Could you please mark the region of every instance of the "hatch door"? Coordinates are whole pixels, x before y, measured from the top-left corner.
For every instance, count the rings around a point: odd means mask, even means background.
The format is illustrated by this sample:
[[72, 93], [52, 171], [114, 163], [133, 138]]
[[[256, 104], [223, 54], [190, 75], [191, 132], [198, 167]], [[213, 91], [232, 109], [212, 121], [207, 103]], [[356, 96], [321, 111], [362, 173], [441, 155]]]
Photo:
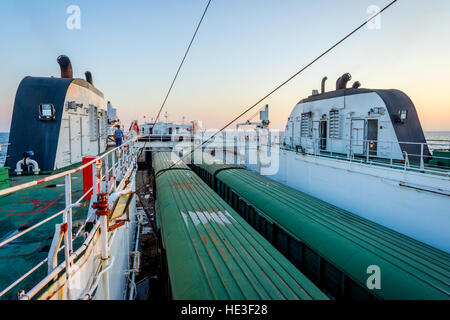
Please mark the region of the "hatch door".
[[369, 149], [369, 154], [375, 156], [377, 155], [377, 150], [378, 130], [378, 119], [369, 119], [367, 123], [367, 137]]
[[351, 122], [351, 150], [353, 154], [358, 155], [363, 155], [364, 153], [364, 133], [365, 121], [362, 119], [352, 119]]

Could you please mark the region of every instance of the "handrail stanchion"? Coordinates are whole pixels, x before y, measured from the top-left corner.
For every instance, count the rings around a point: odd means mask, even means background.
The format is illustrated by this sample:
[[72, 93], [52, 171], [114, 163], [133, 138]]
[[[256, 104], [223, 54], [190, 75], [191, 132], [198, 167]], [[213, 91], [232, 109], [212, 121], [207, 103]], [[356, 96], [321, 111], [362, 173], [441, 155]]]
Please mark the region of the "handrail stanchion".
[[121, 172], [121, 176], [123, 173], [123, 168], [125, 161], [125, 154], [126, 150], [124, 145], [122, 148], [121, 157], [121, 164], [120, 168]]
[[420, 169], [423, 170], [424, 170], [424, 145], [425, 144], [421, 143], [421, 147], [420, 162]]
[[405, 170], [409, 168], [409, 160], [408, 153], [405, 151], [403, 151], [405, 158], [405, 164], [404, 168]]
[[393, 164], [393, 141], [391, 141], [390, 146], [391, 144], [390, 157], [390, 165], [392, 168]]
[[93, 186], [92, 191], [93, 192], [92, 195], [93, 199], [96, 199], [97, 197], [98, 192], [97, 181], [97, 176], [96, 163], [98, 162], [94, 162], [93, 164], [92, 162], [92, 188]]
[[330, 140], [330, 153], [331, 159], [333, 156], [333, 145], [332, 141], [333, 143], [333, 138], [328, 139]]
[[[101, 239], [102, 244], [101, 255], [102, 265], [104, 269], [106, 263], [109, 258], [108, 233], [108, 218], [105, 214], [108, 207], [107, 197], [106, 199], [106, 208], [103, 208], [102, 213], [100, 217]], [[109, 300], [109, 272], [105, 271], [102, 275], [102, 280], [103, 300]], [[101, 203], [101, 201], [104, 201], [104, 195], [108, 193], [104, 185], [100, 184], [99, 192], [103, 195], [97, 198], [98, 203]], [[101, 164], [98, 168], [97, 173], [102, 178], [102, 171]], [[99, 213], [99, 210], [96, 211]]]
[[116, 158], [115, 160], [116, 155], [114, 151], [111, 155], [112, 161], [112, 171], [113, 187], [112, 191], [115, 192], [116, 190]]
[[70, 252], [73, 252], [72, 233], [72, 206], [71, 208], [72, 202], [72, 197], [71, 178], [71, 174], [69, 174], [65, 176], [65, 204], [67, 209], [68, 207], [68, 217], [67, 221], [68, 227], [68, 247]]
[[63, 223], [65, 235], [64, 236], [64, 251], [65, 255], [66, 273], [66, 281], [67, 299], [71, 301], [71, 265], [70, 256], [72, 252], [71, 245], [69, 238], [71, 239], [71, 235], [72, 231], [71, 228], [71, 224], [69, 224], [71, 218], [71, 214], [72, 208], [80, 206], [80, 203], [70, 204], [67, 206], [63, 215]]
[[[103, 267], [109, 258], [108, 245], [108, 236], [107, 217], [102, 215], [101, 220], [101, 230], [102, 252], [102, 259]], [[105, 272], [102, 276], [103, 299], [105, 300], [109, 300], [109, 272]]]
[[350, 136], [347, 150], [347, 159], [350, 160], [351, 151], [352, 147], [352, 138], [350, 134]]
[[104, 182], [106, 186], [105, 189], [108, 189], [109, 185], [110, 178], [109, 165], [109, 159], [108, 154], [105, 158], [104, 156], [105, 170], [105, 180]]

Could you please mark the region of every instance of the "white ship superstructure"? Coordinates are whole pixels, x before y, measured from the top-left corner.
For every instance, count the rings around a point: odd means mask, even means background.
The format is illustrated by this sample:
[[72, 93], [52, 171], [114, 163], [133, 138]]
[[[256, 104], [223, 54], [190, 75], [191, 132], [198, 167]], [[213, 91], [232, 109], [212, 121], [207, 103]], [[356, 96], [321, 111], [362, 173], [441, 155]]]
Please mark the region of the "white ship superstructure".
[[450, 141], [426, 141], [413, 103], [405, 93], [397, 90], [375, 90], [359, 88], [360, 84], [356, 82], [350, 90], [345, 87], [351, 77], [348, 73], [337, 81], [337, 90], [326, 92], [322, 81], [322, 94], [315, 90], [311, 96], [299, 102], [291, 112], [284, 132], [270, 131], [261, 124], [250, 130], [220, 133], [213, 141], [203, 148], [229, 163], [240, 164], [289, 186], [447, 252], [450, 252], [450, 221], [447, 209], [450, 205], [450, 169], [446, 155]]

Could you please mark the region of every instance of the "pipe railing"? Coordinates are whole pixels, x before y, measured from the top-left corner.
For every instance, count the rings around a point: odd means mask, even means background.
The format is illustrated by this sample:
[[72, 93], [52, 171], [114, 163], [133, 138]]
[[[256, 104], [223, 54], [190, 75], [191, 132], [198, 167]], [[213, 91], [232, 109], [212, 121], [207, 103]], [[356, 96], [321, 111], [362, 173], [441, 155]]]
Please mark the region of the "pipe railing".
[[[208, 144], [207, 148], [212, 149], [216, 148], [222, 150], [235, 152], [236, 148], [240, 155], [241, 154], [262, 148], [277, 148], [291, 150], [296, 150], [296, 147], [302, 146], [302, 152], [323, 157], [330, 157], [342, 160], [347, 160], [357, 162], [363, 162], [370, 165], [389, 166], [389, 167], [450, 176], [450, 167], [443, 165], [439, 165], [440, 160], [448, 161], [448, 158], [436, 155], [432, 155], [432, 152], [438, 149], [446, 149], [450, 150], [450, 140], [438, 140], [428, 139], [427, 142], [403, 142], [384, 140], [369, 140], [326, 138], [298, 137], [290, 140], [287, 144], [283, 144], [280, 138], [280, 132], [275, 133], [255, 132], [247, 132], [245, 131], [237, 135], [232, 134], [232, 140], [225, 133], [223, 137], [219, 135], [212, 142]], [[194, 137], [202, 136], [199, 143], [207, 138], [207, 133], [197, 133]], [[408, 159], [406, 159], [403, 151], [407, 151]], [[326, 146], [321, 144], [320, 141], [326, 141]], [[433, 159], [433, 163], [428, 162]], [[185, 149], [189, 149], [188, 145]], [[405, 160], [407, 164], [405, 167]]]
[[134, 137], [121, 145], [107, 152], [95, 159], [77, 168], [69, 170], [40, 179], [12, 187], [8, 188], [9, 189], [0, 190], [0, 196], [8, 194], [21, 190], [37, 185], [47, 182], [76, 173], [88, 167], [112, 153], [116, 152], [118, 150], [122, 149], [129, 144], [136, 141], [139, 137]]
[[[421, 172], [445, 174], [450, 176], [450, 167], [440, 165], [427, 163], [431, 160], [439, 162], [440, 160], [449, 161], [449, 158], [432, 155], [432, 151], [440, 149], [450, 150], [450, 141], [446, 140], [429, 140], [423, 143], [417, 142], [406, 142], [371, 140], [356, 140], [354, 139], [348, 140], [328, 138], [309, 138], [301, 137], [303, 148], [303, 152], [317, 156], [324, 157], [329, 157], [344, 160], [362, 162], [375, 165], [387, 165], [391, 167], [401, 167], [407, 170], [421, 171]], [[294, 150], [295, 142], [282, 147], [281, 149]], [[402, 147], [407, 148], [415, 148], [417, 151], [409, 150], [402, 150]], [[426, 154], [424, 150], [428, 150], [431, 154]], [[320, 142], [326, 141], [326, 145]]]
[[[80, 234], [88, 222], [92, 218], [92, 214], [88, 214], [88, 216], [84, 222], [79, 228], [74, 238], [72, 240], [72, 208], [80, 205], [80, 204], [91, 191], [95, 197], [100, 191], [116, 192], [117, 184], [116, 180], [118, 172], [124, 178], [133, 166], [134, 167], [135, 154], [134, 143], [139, 137], [134, 137], [119, 146], [107, 152], [93, 160], [75, 169], [66, 171], [41, 179], [6, 189], [0, 191], [0, 195], [4, 195], [29, 188], [36, 185], [64, 177], [65, 179], [65, 185], [66, 205], [64, 209], [56, 213], [21, 232], [0, 242], [0, 248], [63, 214], [63, 224], [67, 223], [67, 232], [64, 245], [56, 251], [65, 250], [65, 262], [56, 268], [49, 274], [37, 285], [42, 288], [57, 276], [59, 272], [65, 269], [69, 270], [68, 275], [70, 278], [70, 263], [80, 255], [88, 245], [87, 240], [92, 239], [93, 233], [97, 231], [99, 224], [93, 228], [81, 247], [77, 251], [74, 255], [73, 250], [73, 242]], [[72, 203], [71, 175], [92, 165], [93, 181], [93, 186], [76, 201]], [[12, 289], [41, 267], [48, 261], [48, 256], [6, 288], [0, 292], [0, 298]], [[101, 166], [99, 171], [97, 165], [102, 159], [105, 159], [105, 174], [101, 173]], [[37, 292], [33, 293], [28, 292], [22, 299], [30, 299]], [[108, 158], [110, 154], [112, 158], [112, 164], [110, 168]], [[116, 151], [122, 151], [116, 160]], [[110, 177], [112, 177], [112, 186], [111, 184]]]
[[0, 167], [3, 166], [6, 161], [7, 158], [9, 157], [6, 152], [8, 146], [10, 146], [10, 143], [3, 143], [5, 144], [0, 144]]

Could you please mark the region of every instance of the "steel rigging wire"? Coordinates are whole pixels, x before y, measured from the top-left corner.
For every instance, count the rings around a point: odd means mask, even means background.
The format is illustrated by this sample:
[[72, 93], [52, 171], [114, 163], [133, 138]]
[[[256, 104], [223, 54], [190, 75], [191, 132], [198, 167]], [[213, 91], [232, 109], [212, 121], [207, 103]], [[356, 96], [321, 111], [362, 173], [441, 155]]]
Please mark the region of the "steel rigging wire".
[[192, 45], [195, 39], [201, 25], [210, 5], [212, 0], [209, 0], [205, 8], [202, 16], [193, 35], [185, 53], [180, 64], [172, 82], [157, 115], [154, 122], [156, 124], [165, 105], [170, 94], [179, 74], [182, 67], [184, 63]]
[[253, 109], [263, 101], [280, 89], [312, 65], [330, 52], [361, 29], [378, 16], [398, 1], [399, 0], [394, 0], [391, 2], [382, 9], [345, 36], [309, 63], [294, 74], [252, 105], [242, 112], [236, 117], [229, 122], [223, 127], [212, 135], [206, 140], [197, 146], [192, 149], [189, 153], [181, 158], [164, 171], [161, 175], [168, 171], [182, 161], [188, 157], [198, 149], [200, 148], [210, 141], [221, 132], [251, 110]]

